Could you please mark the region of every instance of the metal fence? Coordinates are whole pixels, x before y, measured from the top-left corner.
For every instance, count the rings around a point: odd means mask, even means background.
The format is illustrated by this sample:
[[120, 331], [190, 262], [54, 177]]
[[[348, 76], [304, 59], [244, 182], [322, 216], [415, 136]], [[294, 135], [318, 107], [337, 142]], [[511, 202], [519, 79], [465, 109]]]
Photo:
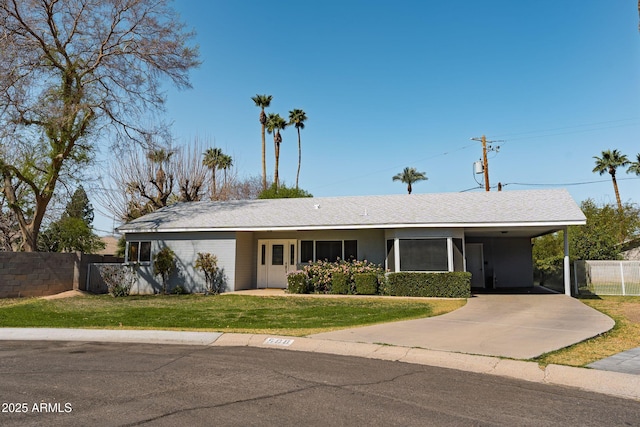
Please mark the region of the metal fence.
[[588, 292], [598, 295], [619, 295], [640, 296], [640, 261], [584, 261], [584, 282], [582, 283]]

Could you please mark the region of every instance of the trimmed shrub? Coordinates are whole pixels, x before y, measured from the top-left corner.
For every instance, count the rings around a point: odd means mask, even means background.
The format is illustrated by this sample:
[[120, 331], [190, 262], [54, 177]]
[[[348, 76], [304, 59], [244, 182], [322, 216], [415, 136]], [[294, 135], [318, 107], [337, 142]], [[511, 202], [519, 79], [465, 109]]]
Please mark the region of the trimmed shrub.
[[396, 296], [438, 297], [459, 298], [467, 298], [471, 296], [471, 273], [462, 272], [427, 273], [411, 272], [388, 273], [386, 287], [386, 294]]
[[347, 275], [343, 273], [339, 272], [334, 272], [331, 276], [331, 294], [348, 294], [350, 289], [350, 284], [349, 286]]
[[356, 293], [362, 295], [374, 295], [378, 293], [378, 278], [377, 274], [373, 273], [359, 273], [354, 275], [354, 278]]
[[287, 292], [294, 294], [303, 294], [309, 292], [309, 288], [307, 275], [302, 271], [297, 271], [288, 274], [287, 279]]

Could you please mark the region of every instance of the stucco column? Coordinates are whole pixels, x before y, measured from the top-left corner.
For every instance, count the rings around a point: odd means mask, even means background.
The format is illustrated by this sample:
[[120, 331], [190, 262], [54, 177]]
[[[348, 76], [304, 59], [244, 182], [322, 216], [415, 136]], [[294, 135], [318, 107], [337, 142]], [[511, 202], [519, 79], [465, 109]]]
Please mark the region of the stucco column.
[[568, 227], [565, 225], [563, 234], [564, 236], [564, 289], [566, 295], [571, 296], [570, 264], [569, 257], [569, 248], [568, 231]]

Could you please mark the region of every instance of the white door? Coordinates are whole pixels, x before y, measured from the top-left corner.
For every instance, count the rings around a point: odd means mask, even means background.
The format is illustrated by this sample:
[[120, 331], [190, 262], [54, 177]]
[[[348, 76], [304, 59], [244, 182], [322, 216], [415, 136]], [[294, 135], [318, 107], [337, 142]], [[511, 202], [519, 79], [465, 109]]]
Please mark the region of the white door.
[[297, 240], [278, 239], [276, 240], [258, 240], [258, 288], [287, 288], [287, 274], [296, 270], [297, 262]]
[[485, 288], [484, 270], [483, 243], [468, 243], [465, 245], [466, 263], [466, 270], [472, 274], [471, 283], [471, 287], [478, 288]]

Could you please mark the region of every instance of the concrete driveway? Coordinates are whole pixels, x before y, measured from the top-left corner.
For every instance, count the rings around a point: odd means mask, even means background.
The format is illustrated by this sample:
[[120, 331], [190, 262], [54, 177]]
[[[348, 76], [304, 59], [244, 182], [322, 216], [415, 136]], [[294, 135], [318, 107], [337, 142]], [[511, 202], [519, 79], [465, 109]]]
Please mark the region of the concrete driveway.
[[607, 316], [583, 304], [578, 300], [561, 294], [511, 295], [482, 294], [470, 298], [465, 306], [453, 312], [436, 317], [369, 326], [311, 335], [310, 337], [329, 340], [384, 344], [456, 352], [523, 359], [529, 359], [576, 343], [610, 330], [615, 322]]

